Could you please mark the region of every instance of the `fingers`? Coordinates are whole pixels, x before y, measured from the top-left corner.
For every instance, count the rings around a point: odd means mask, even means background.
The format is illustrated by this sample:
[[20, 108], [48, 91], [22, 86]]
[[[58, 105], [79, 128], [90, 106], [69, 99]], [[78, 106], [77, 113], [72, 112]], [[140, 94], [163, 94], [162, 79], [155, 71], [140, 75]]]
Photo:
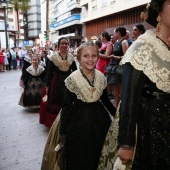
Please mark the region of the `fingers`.
[[123, 165], [126, 165], [132, 161], [132, 160], [121, 159], [120, 157], [120, 161], [121, 160]]

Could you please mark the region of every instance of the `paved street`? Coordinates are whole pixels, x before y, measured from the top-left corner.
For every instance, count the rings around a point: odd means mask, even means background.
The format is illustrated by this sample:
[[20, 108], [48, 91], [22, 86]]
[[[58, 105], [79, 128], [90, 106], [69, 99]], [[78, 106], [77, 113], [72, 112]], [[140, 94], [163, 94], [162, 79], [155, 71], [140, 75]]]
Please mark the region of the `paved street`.
[[19, 86], [19, 79], [21, 74], [21, 70], [13, 70], [4, 73], [0, 72], [0, 170], [40, 170], [42, 156], [49, 129], [43, 125], [39, 124], [39, 115], [38, 110], [27, 109], [22, 107], [18, 105], [18, 103], [21, 93], [21, 89]]

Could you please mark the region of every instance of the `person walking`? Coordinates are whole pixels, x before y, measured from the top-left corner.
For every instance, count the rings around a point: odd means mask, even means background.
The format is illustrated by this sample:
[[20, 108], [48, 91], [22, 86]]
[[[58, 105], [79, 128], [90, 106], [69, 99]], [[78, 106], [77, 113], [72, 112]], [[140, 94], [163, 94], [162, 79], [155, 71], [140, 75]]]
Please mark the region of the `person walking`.
[[47, 102], [42, 101], [40, 109], [40, 123], [43, 124], [48, 127], [52, 127], [51, 126], [58, 114], [61, 108], [63, 100], [63, 95], [65, 86], [64, 85], [64, 81], [71, 73], [77, 69], [74, 59], [73, 55], [67, 52], [69, 45], [69, 40], [63, 37], [59, 39], [58, 44], [59, 51], [50, 56], [49, 59], [47, 69], [47, 75], [46, 86], [42, 95], [43, 96], [48, 95]]
[[[99, 71], [95, 69], [99, 54], [97, 46], [91, 41], [82, 44], [78, 49], [77, 54], [77, 58], [81, 66], [78, 70], [74, 71], [70, 76], [66, 78], [65, 82], [66, 90], [65, 88], [64, 99], [60, 119], [58, 117], [51, 128], [49, 136], [57, 136], [59, 128], [59, 141], [55, 141], [57, 145], [60, 141], [59, 148], [60, 146], [57, 158], [55, 155], [48, 160], [46, 158], [47, 154], [44, 154], [41, 170], [50, 170], [59, 165], [59, 169], [66, 170], [96, 170], [98, 163], [101, 151], [106, 134], [111, 122], [111, 116], [115, 114], [116, 110], [108, 98], [107, 93], [107, 83], [105, 78], [103, 74]], [[60, 127], [57, 129], [55, 128], [57, 123], [60, 123]], [[48, 148], [49, 152], [53, 152], [53, 147]], [[51, 162], [52, 164], [47, 165]], [[49, 141], [53, 143], [54, 141]], [[56, 165], [54, 163], [55, 161]]]
[[40, 107], [41, 99], [42, 88], [44, 87], [45, 83], [45, 75], [46, 75], [44, 67], [43, 67], [39, 65], [39, 60], [40, 62], [39, 56], [35, 55], [33, 55], [31, 59], [32, 60], [32, 64], [23, 72], [22, 79], [24, 87], [24, 91], [22, 95], [21, 96], [20, 102], [22, 106], [32, 108], [38, 108]]

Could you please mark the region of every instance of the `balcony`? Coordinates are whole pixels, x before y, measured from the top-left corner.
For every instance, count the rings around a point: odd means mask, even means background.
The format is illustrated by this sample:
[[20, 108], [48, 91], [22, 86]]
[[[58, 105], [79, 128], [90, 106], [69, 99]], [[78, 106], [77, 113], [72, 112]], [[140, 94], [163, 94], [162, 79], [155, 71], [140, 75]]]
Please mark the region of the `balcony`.
[[78, 5], [80, 4], [80, 0], [73, 0], [67, 3], [68, 8], [69, 7], [75, 5], [79, 4]]
[[80, 14], [74, 14], [69, 17], [61, 21], [54, 23], [50, 25], [51, 28], [55, 28], [68, 23], [74, 21], [78, 20], [79, 22], [80, 20]]
[[88, 4], [89, 0], [80, 0], [80, 6], [82, 6]]

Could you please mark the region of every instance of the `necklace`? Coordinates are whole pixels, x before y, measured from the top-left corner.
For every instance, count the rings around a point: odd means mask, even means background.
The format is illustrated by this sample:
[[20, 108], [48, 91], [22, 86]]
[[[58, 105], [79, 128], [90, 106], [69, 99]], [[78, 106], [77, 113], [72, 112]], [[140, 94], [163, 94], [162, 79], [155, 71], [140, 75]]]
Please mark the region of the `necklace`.
[[67, 63], [67, 53], [65, 57], [64, 57], [59, 53], [60, 56], [62, 60], [62, 62], [65, 66]]
[[83, 72], [81, 68], [80, 70], [83, 76], [87, 81], [88, 83], [91, 87], [90, 88], [85, 85], [87, 89], [91, 92], [91, 94], [90, 98], [92, 99], [93, 98], [93, 94], [96, 90], [96, 88], [94, 87], [95, 73], [92, 79], [90, 81], [84, 73]]
[[170, 45], [170, 38], [167, 38], [162, 35], [163, 34], [157, 33], [158, 37], [160, 37], [169, 47]]

